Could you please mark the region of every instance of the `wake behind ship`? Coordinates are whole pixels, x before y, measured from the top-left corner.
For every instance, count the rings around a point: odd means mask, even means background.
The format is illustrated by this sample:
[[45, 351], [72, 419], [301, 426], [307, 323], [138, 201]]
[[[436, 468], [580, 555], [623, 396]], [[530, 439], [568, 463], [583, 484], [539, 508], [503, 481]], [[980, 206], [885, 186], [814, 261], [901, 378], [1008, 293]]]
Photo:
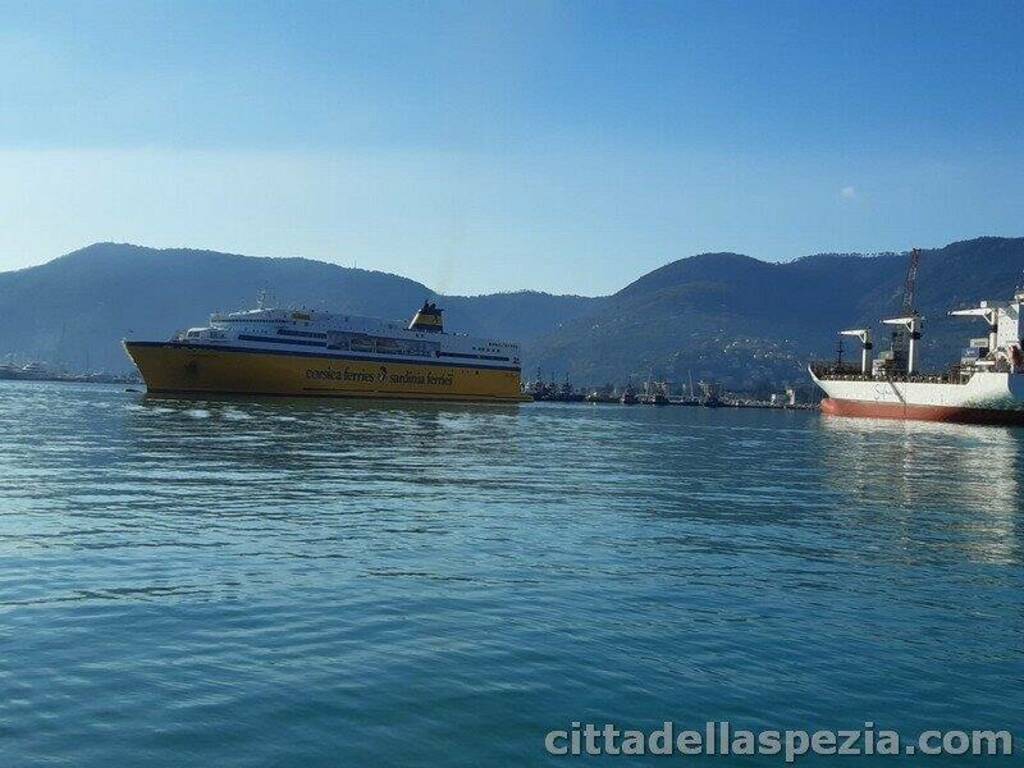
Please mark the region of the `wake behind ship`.
[[262, 299], [258, 309], [211, 315], [209, 325], [179, 332], [167, 341], [124, 340], [124, 348], [138, 368], [150, 393], [219, 393], [335, 397], [370, 397], [502, 402], [522, 401], [519, 344], [444, 332], [442, 309], [427, 301], [408, 324], [346, 314], [262, 307]]

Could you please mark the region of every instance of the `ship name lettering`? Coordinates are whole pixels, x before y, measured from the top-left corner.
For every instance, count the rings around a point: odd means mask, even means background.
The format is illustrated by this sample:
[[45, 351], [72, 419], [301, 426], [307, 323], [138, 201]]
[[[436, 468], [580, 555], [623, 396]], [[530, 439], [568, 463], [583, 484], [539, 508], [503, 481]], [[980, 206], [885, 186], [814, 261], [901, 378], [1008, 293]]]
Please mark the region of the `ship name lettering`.
[[[454, 383], [454, 376], [450, 373], [437, 374], [430, 372], [424, 374], [412, 372], [406, 372], [397, 374], [382, 372], [380, 376], [385, 376], [388, 383], [396, 385], [407, 385], [452, 387]], [[373, 373], [355, 370], [346, 366], [344, 369], [324, 368], [319, 369], [309, 368], [305, 370], [305, 379], [368, 383], [375, 383], [379, 377]]]
[[330, 368], [326, 369], [306, 369], [305, 373], [306, 379], [344, 381], [353, 382], [370, 383], [374, 382], [375, 378], [374, 374], [356, 370], [346, 367], [342, 370]]

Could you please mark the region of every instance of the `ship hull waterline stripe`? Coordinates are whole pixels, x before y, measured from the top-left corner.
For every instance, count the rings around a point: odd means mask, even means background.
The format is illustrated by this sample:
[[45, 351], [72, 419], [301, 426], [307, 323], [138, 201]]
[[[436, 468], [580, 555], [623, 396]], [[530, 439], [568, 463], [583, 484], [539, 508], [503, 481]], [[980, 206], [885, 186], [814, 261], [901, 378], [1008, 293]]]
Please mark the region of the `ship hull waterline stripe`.
[[470, 364], [451, 362], [442, 362], [435, 359], [398, 356], [371, 356], [333, 353], [328, 351], [316, 352], [276, 349], [261, 349], [223, 345], [209, 345], [166, 342], [124, 341], [126, 348], [134, 347], [167, 348], [185, 351], [199, 351], [230, 352], [269, 355], [277, 355], [345, 361], [421, 365], [442, 368], [463, 368], [494, 371], [505, 371], [521, 373], [521, 366], [503, 366], [484, 364]]
[[895, 420], [911, 420], [974, 424], [1005, 425], [1024, 425], [1024, 410], [968, 408], [970, 407], [918, 405], [898, 403], [882, 403], [834, 398], [825, 398], [821, 404], [821, 413], [831, 416], [841, 416]]
[[487, 395], [459, 395], [428, 393], [393, 393], [371, 390], [352, 390], [344, 391], [328, 389], [306, 388], [300, 393], [260, 392], [241, 392], [215, 389], [205, 390], [151, 389], [147, 388], [146, 395], [160, 397], [172, 396], [193, 399], [201, 399], [207, 396], [222, 396], [243, 399], [251, 397], [345, 399], [364, 399], [424, 401], [472, 404], [516, 404], [533, 402], [533, 398], [528, 396], [514, 397]]

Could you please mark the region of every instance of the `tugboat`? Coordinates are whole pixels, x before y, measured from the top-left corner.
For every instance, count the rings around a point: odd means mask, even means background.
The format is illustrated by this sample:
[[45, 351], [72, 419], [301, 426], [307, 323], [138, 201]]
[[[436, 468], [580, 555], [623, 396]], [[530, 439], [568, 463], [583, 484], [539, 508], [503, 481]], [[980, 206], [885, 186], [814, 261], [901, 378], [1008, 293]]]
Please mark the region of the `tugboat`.
[[567, 373], [566, 378], [562, 385], [558, 388], [557, 393], [553, 399], [562, 402], [583, 402], [584, 396], [581, 392], [577, 392], [571, 383]]
[[715, 408], [721, 406], [722, 402], [720, 397], [718, 384], [712, 382], [702, 381], [698, 382], [701, 393], [698, 399], [699, 406]]
[[645, 385], [643, 394], [639, 395], [638, 400], [641, 404], [652, 405], [668, 405], [670, 402], [667, 394], [669, 385], [665, 382], [653, 382], [650, 377]]

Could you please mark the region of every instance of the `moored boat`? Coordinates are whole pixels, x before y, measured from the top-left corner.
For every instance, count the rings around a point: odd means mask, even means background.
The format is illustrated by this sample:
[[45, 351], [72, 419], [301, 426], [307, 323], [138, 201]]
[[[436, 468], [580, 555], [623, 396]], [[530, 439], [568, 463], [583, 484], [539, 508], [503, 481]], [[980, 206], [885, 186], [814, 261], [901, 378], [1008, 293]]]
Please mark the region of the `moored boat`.
[[[817, 363], [809, 367], [812, 379], [829, 396], [821, 403], [821, 411], [829, 415], [989, 424], [1024, 424], [1024, 355], [1021, 348], [1020, 319], [1024, 291], [1018, 289], [1010, 301], [982, 301], [977, 307], [952, 311], [950, 315], [983, 319], [989, 328], [987, 336], [971, 340], [959, 363], [944, 373], [930, 374], [918, 372], [917, 350], [922, 330], [922, 317], [911, 309], [901, 317], [882, 321], [896, 328], [892, 348], [875, 359], [871, 360], [872, 336], [870, 329], [843, 330], [842, 335], [856, 337], [861, 343], [861, 365]], [[908, 283], [911, 296], [916, 265], [913, 261]]]

